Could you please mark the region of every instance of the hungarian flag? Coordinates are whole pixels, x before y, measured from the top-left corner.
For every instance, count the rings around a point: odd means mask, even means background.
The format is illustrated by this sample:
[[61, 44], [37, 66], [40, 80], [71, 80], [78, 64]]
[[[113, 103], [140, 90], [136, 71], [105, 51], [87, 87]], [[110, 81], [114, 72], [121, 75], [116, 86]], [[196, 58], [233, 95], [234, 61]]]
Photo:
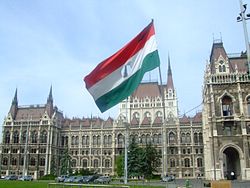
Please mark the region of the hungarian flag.
[[114, 106], [129, 96], [133, 93], [140, 83], [145, 73], [154, 69], [160, 65], [160, 62], [156, 43], [154, 26], [153, 21], [145, 28], [133, 39], [126, 45], [121, 49], [114, 54], [103, 61], [88, 75], [84, 79], [87, 89], [94, 99], [96, 104], [102, 113], [103, 112]]

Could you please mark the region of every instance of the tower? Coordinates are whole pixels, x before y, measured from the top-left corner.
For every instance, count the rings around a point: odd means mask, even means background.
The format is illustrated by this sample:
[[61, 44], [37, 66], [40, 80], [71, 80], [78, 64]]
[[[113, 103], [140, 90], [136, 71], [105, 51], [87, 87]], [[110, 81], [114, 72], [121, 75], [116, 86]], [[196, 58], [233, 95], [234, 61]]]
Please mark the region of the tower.
[[53, 102], [52, 89], [52, 85], [51, 85], [48, 98], [47, 97], [46, 110], [50, 118], [53, 114]]
[[206, 175], [206, 179], [226, 179], [231, 172], [235, 174], [237, 179], [250, 179], [249, 148], [248, 142], [250, 130], [249, 128], [250, 124], [250, 101], [250, 81], [249, 76], [247, 73], [247, 58], [245, 53], [235, 54], [232, 56], [226, 53], [222, 41], [220, 40], [213, 43], [210, 58], [205, 71], [203, 91], [203, 124], [204, 146], [204, 151]]

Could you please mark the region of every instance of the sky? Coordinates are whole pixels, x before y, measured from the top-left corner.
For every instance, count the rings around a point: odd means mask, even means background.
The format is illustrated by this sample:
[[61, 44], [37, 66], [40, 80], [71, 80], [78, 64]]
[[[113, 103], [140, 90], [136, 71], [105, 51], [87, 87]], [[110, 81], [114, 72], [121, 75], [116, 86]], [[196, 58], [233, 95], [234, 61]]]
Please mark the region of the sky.
[[[170, 57], [174, 86], [177, 92], [180, 116], [186, 113], [191, 116], [202, 108], [194, 108], [201, 104], [204, 69], [209, 58], [213, 41], [221, 38], [227, 53], [239, 53], [245, 50], [245, 44], [242, 23], [237, 22], [236, 18], [240, 12], [239, 0], [184, 0], [69, 0], [1, 0], [0, 5], [0, 110], [0, 118], [1, 124], [9, 111], [16, 87], [18, 91], [18, 101], [19, 105], [45, 104], [49, 93], [50, 87], [52, 84], [54, 103], [68, 118], [98, 116], [105, 119], [109, 116], [116, 118], [118, 114], [118, 105], [104, 113], [100, 112], [91, 96], [86, 90], [83, 78], [88, 74], [103, 60], [110, 56], [121, 48], [133, 38], [154, 19], [156, 37], [161, 63], [161, 68], [163, 83], [166, 83], [167, 76], [168, 56]], [[144, 81], [159, 81], [158, 69], [144, 75]], [[250, 2], [244, 0], [244, 4]]]

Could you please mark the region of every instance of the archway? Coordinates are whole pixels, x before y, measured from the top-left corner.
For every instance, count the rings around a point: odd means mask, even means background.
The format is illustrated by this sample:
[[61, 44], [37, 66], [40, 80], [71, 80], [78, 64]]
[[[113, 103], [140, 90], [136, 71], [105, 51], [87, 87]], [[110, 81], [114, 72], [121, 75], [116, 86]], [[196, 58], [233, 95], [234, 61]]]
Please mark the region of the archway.
[[234, 172], [234, 178], [237, 179], [238, 175], [239, 177], [241, 173], [240, 160], [239, 154], [237, 150], [233, 147], [227, 147], [223, 152], [223, 170], [225, 178], [229, 179], [233, 178], [231, 176], [231, 172]]

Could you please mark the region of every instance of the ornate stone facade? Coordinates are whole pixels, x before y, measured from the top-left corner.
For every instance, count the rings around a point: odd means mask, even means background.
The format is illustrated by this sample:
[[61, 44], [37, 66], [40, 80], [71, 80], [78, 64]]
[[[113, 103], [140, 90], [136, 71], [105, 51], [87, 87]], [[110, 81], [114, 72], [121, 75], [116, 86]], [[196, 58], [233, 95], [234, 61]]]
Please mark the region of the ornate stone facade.
[[205, 175], [207, 179], [227, 179], [232, 171], [235, 173], [237, 179], [250, 180], [250, 172], [249, 153], [250, 149], [249, 144], [250, 128], [250, 81], [248, 72], [247, 59], [245, 53], [231, 55], [226, 53], [222, 41], [215, 41], [212, 47], [210, 58], [210, 61], [208, 62], [204, 77], [203, 96], [204, 105], [203, 108], [203, 130], [204, 138], [205, 168]]
[[64, 118], [62, 113], [53, 105], [52, 88], [50, 91], [46, 105], [18, 106], [17, 97], [16, 93], [9, 112], [3, 123], [3, 140], [0, 152], [1, 162], [0, 170], [2, 175], [15, 174], [19, 175], [24, 174], [30, 174], [37, 178], [41, 177], [42, 175], [51, 173], [52, 166], [60, 166], [60, 156], [67, 147], [72, 160], [71, 166], [74, 171], [87, 168], [101, 174], [110, 175], [114, 175], [116, 157], [124, 151], [125, 121], [129, 122], [129, 138], [134, 137], [140, 146], [144, 146], [150, 142], [155, 146], [162, 156], [162, 164], [158, 171], [160, 175], [172, 174], [179, 178], [195, 178], [198, 176], [204, 177], [204, 164], [202, 122], [202, 118], [201, 113], [197, 113], [194, 117], [188, 117], [185, 115], [179, 118], [177, 97], [173, 82], [171, 67], [169, 62], [167, 77], [167, 84], [161, 86], [157, 83], [152, 82], [148, 83], [142, 83], [133, 94], [126, 100], [120, 103], [119, 114], [116, 120], [109, 118], [106, 121], [96, 117], [86, 118], [74, 118], [72, 119]]

